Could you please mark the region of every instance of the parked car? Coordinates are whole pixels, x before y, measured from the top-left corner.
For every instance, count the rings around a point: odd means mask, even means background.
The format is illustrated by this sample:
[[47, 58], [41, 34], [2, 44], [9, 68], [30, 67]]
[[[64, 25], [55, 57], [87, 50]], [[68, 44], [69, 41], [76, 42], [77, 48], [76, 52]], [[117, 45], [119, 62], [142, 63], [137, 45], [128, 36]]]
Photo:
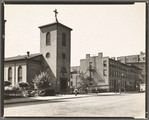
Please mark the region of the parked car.
[[145, 84], [140, 84], [140, 92], [145, 92]]

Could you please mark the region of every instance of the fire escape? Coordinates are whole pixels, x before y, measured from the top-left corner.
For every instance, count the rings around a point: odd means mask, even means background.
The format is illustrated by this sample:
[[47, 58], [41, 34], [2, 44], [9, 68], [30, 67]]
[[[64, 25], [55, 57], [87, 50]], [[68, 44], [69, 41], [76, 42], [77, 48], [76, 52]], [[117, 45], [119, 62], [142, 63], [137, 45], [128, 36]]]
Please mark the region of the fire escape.
[[98, 70], [94, 67], [92, 67], [92, 63], [90, 61], [89, 66], [87, 70], [85, 74], [87, 73], [87, 71], [89, 71], [89, 75], [88, 79], [90, 80], [90, 85], [94, 86], [98, 86], [101, 84], [99, 83], [104, 83], [105, 81], [104, 77], [100, 74], [99, 70]]

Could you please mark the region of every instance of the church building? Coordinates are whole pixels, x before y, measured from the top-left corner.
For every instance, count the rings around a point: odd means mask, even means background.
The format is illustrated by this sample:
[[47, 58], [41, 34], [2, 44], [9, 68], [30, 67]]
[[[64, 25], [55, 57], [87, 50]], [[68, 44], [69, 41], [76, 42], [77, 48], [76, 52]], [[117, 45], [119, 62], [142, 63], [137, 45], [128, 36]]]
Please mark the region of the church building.
[[70, 88], [69, 86], [70, 82], [70, 59], [71, 39], [71, 33], [72, 29], [58, 22], [57, 17], [57, 13], [58, 13], [55, 9], [55, 16], [56, 22], [50, 24], [44, 25], [39, 27], [40, 31], [40, 53], [35, 54], [31, 54], [28, 51], [26, 55], [20, 55], [15, 57], [5, 58], [4, 71], [4, 80], [8, 80], [12, 82], [12, 86], [17, 86], [19, 82], [26, 82], [31, 83], [33, 78], [41, 72], [39, 71], [45, 71], [49, 73], [51, 78], [55, 81], [55, 93], [68, 93]]

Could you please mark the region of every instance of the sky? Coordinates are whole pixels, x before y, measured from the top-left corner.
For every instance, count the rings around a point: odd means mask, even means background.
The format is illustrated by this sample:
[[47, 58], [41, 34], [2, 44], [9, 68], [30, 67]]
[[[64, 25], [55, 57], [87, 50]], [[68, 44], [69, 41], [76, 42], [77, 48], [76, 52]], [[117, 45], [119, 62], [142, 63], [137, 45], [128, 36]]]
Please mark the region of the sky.
[[80, 66], [80, 59], [86, 59], [86, 54], [90, 54], [92, 56], [97, 56], [101, 51], [103, 54], [103, 56], [116, 57], [120, 56], [133, 55], [140, 54], [141, 51], [145, 52], [146, 39], [145, 30], [146, 12], [145, 3], [141, 2], [132, 5], [99, 5], [101, 4], [92, 5], [88, 4], [88, 5], [44, 5], [4, 5], [5, 11], [4, 17], [7, 21], [5, 25], [5, 57], [11, 57], [21, 55], [25, 55], [27, 51], [30, 51], [30, 54], [36, 53], [40, 53], [40, 29], [37, 27], [47, 24], [53, 23], [55, 20], [55, 15], [54, 10], [57, 9], [58, 13], [57, 17], [59, 22], [73, 29], [71, 33], [71, 66]]

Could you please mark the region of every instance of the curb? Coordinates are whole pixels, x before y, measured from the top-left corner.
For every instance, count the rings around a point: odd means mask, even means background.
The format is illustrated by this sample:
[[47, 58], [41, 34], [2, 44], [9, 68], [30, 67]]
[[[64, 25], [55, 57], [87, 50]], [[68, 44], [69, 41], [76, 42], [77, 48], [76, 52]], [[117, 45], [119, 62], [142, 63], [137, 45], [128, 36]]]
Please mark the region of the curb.
[[47, 101], [55, 100], [64, 99], [69, 99], [82, 98], [88, 97], [97, 96], [99, 94], [95, 95], [83, 96], [70, 97], [64, 98], [56, 98], [44, 100], [34, 99], [27, 101], [11, 102], [5, 103], [3, 104], [5, 105], [10, 104], [14, 104], [25, 103], [34, 102]]
[[[33, 99], [25, 101], [12, 102], [4, 103], [4, 105], [13, 104], [26, 103], [27, 103], [31, 102], [29, 103], [34, 102], [48, 101], [63, 99], [71, 99], [82, 98], [96, 96], [100, 96], [101, 95], [102, 97], [102, 94], [91, 94], [87, 96], [81, 96], [71, 97], [61, 98], [61, 97], [50, 99], [45, 99], [47, 100], [41, 99], [42, 100], [37, 99]], [[116, 95], [123, 95], [121, 94], [113, 94]], [[128, 94], [133, 94], [131, 93], [125, 93]], [[75, 96], [75, 95], [74, 94], [74, 96]], [[106, 96], [106, 95], [105, 94], [105, 96]], [[24, 99], [25, 99], [25, 98], [24, 97]]]

